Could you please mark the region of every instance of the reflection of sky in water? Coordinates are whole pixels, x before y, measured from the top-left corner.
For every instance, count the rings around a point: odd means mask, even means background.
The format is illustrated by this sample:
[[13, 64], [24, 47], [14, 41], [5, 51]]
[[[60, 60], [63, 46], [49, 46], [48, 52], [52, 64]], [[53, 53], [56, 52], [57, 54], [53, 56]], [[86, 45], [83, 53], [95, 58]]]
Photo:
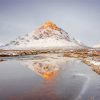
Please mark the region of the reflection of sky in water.
[[[91, 96], [95, 96], [95, 93], [91, 92], [92, 91], [96, 92], [96, 95], [100, 98], [99, 94], [96, 89], [96, 87], [100, 81], [99, 76], [95, 73], [86, 65], [81, 62], [80, 61], [73, 58], [66, 58], [58, 56], [46, 56], [46, 55], [43, 57], [39, 57], [42, 59], [29, 57], [32, 59], [26, 59], [14, 60], [12, 61], [11, 59], [0, 63], [0, 99], [8, 100], [8, 98], [18, 100], [22, 100], [26, 98], [30, 99], [31, 100], [38, 100], [36, 99], [43, 100], [67, 100], [72, 100], [83, 97], [83, 100], [85, 100]], [[43, 76], [46, 74], [48, 76]], [[95, 83], [96, 85], [93, 84]], [[100, 99], [95, 99], [98, 100]], [[89, 83], [89, 87], [88, 85]], [[91, 87], [92, 85], [92, 89]]]

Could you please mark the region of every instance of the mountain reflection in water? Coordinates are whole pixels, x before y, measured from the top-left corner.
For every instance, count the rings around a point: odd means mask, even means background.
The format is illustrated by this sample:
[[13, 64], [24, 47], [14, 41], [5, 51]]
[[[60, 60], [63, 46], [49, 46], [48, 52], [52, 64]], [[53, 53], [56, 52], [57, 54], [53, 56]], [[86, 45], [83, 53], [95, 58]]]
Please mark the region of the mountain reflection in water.
[[[70, 58], [64, 57], [60, 55], [50, 55], [46, 54], [48, 55], [38, 55], [32, 56], [34, 55], [21, 57], [11, 58], [5, 58], [6, 61], [4, 61], [0, 62], [0, 100], [86, 100], [90, 98], [90, 96], [97, 96], [99, 97], [100, 92], [96, 90], [98, 88], [96, 88], [99, 82], [100, 84], [100, 79], [98, 75], [91, 70], [90, 67], [83, 63], [79, 60], [74, 58]], [[92, 88], [90, 87], [88, 86], [92, 86]], [[98, 100], [100, 99], [95, 99]]]
[[28, 61], [24, 63], [27, 63], [27, 67], [31, 69], [31, 70], [35, 72], [39, 75], [46, 79], [49, 79], [55, 77], [55, 76], [59, 70], [59, 69], [58, 65], [54, 64], [52, 64], [49, 62], [50, 63], [44, 62], [38, 62], [30, 61]]

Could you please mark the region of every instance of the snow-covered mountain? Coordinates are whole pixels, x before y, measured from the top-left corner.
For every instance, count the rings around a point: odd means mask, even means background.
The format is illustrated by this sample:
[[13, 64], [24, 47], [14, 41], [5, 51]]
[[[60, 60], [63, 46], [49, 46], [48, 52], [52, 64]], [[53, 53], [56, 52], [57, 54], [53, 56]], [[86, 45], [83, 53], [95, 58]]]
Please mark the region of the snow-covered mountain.
[[100, 44], [98, 44], [96, 45], [92, 46], [95, 48], [100, 48]]
[[0, 43], [0, 47], [1, 46], [4, 44]]
[[2, 45], [0, 42], [0, 47]]
[[6, 49], [22, 50], [25, 49], [26, 51], [26, 49], [30, 50], [31, 49], [52, 49], [50, 48], [57, 49], [61, 48], [63, 49], [65, 48], [66, 49], [81, 48], [82, 48], [82, 47], [81, 43], [74, 39], [75, 38], [70, 37], [70, 35], [66, 32], [60, 28], [56, 26], [56, 25], [49, 21], [47, 22], [41, 26], [30, 33], [29, 33], [24, 36], [18, 37], [16, 40], [12, 41], [1, 48]]

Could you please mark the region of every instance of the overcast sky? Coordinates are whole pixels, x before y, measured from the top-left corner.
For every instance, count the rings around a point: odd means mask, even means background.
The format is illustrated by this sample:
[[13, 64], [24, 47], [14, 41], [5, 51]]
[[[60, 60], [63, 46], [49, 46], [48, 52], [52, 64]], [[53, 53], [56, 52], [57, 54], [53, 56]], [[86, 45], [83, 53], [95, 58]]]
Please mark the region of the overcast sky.
[[8, 41], [13, 40], [19, 36], [23, 35], [29, 32], [30, 32], [45, 22], [49, 20], [50, 20], [58, 26], [62, 28], [72, 36], [81, 41], [87, 45], [91, 45], [100, 44], [100, 0], [0, 0], [0, 42], [5, 43], [10, 42]]

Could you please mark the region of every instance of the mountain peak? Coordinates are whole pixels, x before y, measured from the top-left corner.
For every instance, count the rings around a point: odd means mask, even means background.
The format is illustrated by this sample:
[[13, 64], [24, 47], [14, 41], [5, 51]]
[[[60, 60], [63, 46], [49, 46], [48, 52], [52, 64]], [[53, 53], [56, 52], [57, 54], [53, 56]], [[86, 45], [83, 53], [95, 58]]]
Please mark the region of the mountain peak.
[[70, 35], [62, 29], [58, 27], [53, 23], [50, 21], [48, 21], [41, 26], [35, 30], [23, 36], [17, 38], [16, 40], [12, 41], [9, 43], [3, 46], [2, 49], [11, 49], [15, 50], [14, 49], [18, 50], [27, 49], [40, 49], [38, 50], [43, 49], [68, 49], [77, 48], [77, 47], [81, 48], [80, 44], [81, 46], [81, 44], [74, 39], [75, 38], [70, 37]]
[[56, 30], [59, 28], [52, 22], [50, 21], [47, 21], [47, 22], [43, 24], [43, 28], [48, 29], [46, 28], [50, 28]]

